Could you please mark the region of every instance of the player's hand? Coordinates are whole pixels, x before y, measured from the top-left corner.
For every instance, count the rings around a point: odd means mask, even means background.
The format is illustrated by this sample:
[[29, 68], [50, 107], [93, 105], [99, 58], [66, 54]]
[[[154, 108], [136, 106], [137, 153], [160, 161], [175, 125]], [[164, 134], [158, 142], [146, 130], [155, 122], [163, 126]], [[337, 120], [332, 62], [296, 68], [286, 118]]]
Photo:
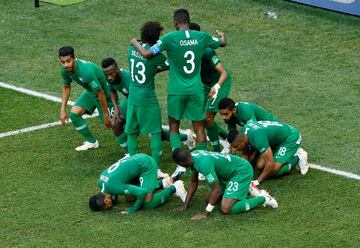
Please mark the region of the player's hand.
[[114, 116], [118, 117], [119, 115], [123, 113], [119, 108], [116, 108], [114, 109], [115, 113], [113, 116], [114, 118]]
[[108, 117], [104, 117], [104, 123], [106, 127], [106, 128], [110, 128], [111, 127], [111, 123], [112, 123], [110, 118], [107, 116]]
[[251, 185], [255, 187], [256, 187], [261, 183], [257, 180], [253, 180], [252, 182], [251, 180]]
[[187, 210], [187, 207], [183, 206], [181, 207], [179, 207], [172, 210], [174, 212], [183, 212]]
[[68, 120], [68, 115], [66, 111], [61, 111], [60, 116], [60, 120], [62, 124], [62, 125], [66, 125], [66, 121]]
[[138, 42], [137, 41], [134, 37], [130, 42], [130, 44], [134, 45]]
[[210, 99], [213, 99], [217, 97], [218, 93], [218, 92], [220, 88], [221, 87], [219, 83], [218, 83], [214, 85], [211, 89], [208, 96]]
[[225, 35], [223, 31], [216, 30], [217, 34], [220, 36], [224, 36]]
[[208, 212], [204, 212], [204, 213], [197, 214], [192, 217], [191, 219], [193, 220], [197, 220], [206, 218], [210, 215], [209, 214]]
[[127, 215], [130, 214], [125, 210], [124, 210], [120, 212], [120, 215], [124, 215], [122, 216]]

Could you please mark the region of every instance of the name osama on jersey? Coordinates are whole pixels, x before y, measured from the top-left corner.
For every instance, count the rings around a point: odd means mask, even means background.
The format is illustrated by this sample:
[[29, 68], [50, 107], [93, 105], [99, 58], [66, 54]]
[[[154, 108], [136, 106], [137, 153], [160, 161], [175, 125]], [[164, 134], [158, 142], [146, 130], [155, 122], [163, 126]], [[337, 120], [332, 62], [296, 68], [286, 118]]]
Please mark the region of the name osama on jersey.
[[191, 40], [180, 40], [180, 43], [179, 41], [180, 46], [187, 46], [198, 45], [198, 41], [195, 39]]

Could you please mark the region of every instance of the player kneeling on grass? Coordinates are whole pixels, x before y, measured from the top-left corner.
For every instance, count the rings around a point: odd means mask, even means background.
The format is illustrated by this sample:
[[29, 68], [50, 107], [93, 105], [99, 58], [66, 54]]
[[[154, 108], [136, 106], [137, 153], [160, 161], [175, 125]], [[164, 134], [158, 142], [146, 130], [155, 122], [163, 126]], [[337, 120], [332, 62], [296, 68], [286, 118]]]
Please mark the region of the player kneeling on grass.
[[[104, 210], [112, 208], [113, 206], [112, 196], [125, 195], [135, 196], [136, 200], [132, 207], [128, 208], [120, 212], [123, 215], [135, 212], [141, 208], [148, 209], [152, 209], [164, 203], [166, 199], [170, 197], [174, 193], [184, 201], [186, 196], [186, 192], [183, 185], [183, 182], [179, 180], [172, 184], [169, 178], [164, 179], [160, 181], [157, 180], [157, 171], [158, 167], [153, 158], [145, 154], [140, 153], [133, 156], [120, 159], [120, 160], [101, 173], [98, 183], [101, 192], [91, 197], [89, 201], [89, 206], [91, 210], [96, 211]], [[140, 182], [140, 185], [131, 184], [129, 183], [137, 180]], [[154, 191], [159, 188], [164, 188], [164, 190], [155, 193]]]
[[208, 204], [204, 212], [193, 216], [192, 219], [199, 219], [206, 218], [213, 210], [215, 205], [223, 195], [220, 209], [222, 213], [227, 215], [232, 214], [238, 214], [249, 210], [262, 204], [270, 206], [274, 208], [278, 207], [276, 200], [269, 195], [266, 191], [261, 190], [255, 198], [248, 199], [248, 192], [251, 181], [253, 177], [253, 170], [251, 164], [247, 161], [235, 155], [204, 151], [200, 150], [196, 150], [191, 153], [181, 148], [175, 148], [172, 154], [173, 160], [180, 165], [188, 168], [192, 171], [191, 180], [187, 195], [183, 206], [174, 210], [183, 212], [188, 209], [190, 202], [198, 187], [198, 173], [202, 173], [206, 177], [210, 190], [207, 199]]
[[256, 150], [255, 152], [261, 153], [256, 162], [256, 168], [262, 170], [262, 171], [257, 180], [251, 182], [256, 186], [269, 177], [278, 177], [290, 171], [294, 167], [298, 165], [302, 175], [305, 175], [308, 171], [307, 152], [300, 148], [301, 140], [301, 135], [297, 129], [285, 123], [273, 121], [264, 121], [254, 122], [250, 121], [242, 127], [240, 132], [236, 130], [231, 130], [229, 133], [228, 140], [231, 145], [231, 153], [234, 153], [238, 150], [245, 150], [249, 145]]

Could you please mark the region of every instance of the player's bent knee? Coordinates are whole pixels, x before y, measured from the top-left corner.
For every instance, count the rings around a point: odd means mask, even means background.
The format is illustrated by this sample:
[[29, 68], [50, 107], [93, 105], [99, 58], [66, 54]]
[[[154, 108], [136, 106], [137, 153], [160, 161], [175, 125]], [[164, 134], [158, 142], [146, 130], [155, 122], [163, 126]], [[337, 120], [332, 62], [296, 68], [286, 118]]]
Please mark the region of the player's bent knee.
[[230, 215], [231, 213], [231, 206], [227, 206], [221, 205], [220, 209], [221, 213], [223, 213], [225, 215]]

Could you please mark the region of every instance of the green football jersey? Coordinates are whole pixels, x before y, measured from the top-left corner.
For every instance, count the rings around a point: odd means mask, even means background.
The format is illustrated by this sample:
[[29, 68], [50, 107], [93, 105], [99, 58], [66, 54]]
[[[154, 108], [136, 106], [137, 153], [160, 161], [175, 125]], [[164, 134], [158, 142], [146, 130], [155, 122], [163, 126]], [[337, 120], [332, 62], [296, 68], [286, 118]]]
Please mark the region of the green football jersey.
[[71, 85], [71, 82], [74, 81], [93, 94], [96, 95], [96, 92], [102, 89], [104, 92], [107, 98], [109, 98], [109, 86], [103, 73], [102, 69], [94, 63], [80, 59], [75, 58], [76, 68], [76, 72], [70, 72], [66, 71], [62, 66], [61, 70], [61, 74], [63, 78], [63, 85]]
[[127, 98], [128, 98], [130, 85], [132, 81], [130, 73], [128, 70], [120, 69], [119, 74], [119, 78], [122, 80], [119, 82], [113, 83], [109, 83], [110, 90], [116, 90], [120, 92], [121, 92], [121, 94]]
[[201, 150], [196, 150], [192, 152], [192, 156], [194, 161], [194, 169], [198, 172], [202, 173], [206, 178], [206, 179], [209, 184], [213, 184], [219, 180], [223, 182], [227, 182], [234, 176], [240, 174], [247, 174], [249, 171], [249, 166], [251, 169], [251, 165], [245, 160], [235, 155], [230, 154], [226, 154]]
[[167, 51], [167, 55], [170, 67], [168, 90], [168, 95], [188, 95], [199, 94], [203, 92], [203, 86], [201, 82], [201, 77], [200, 73], [201, 65], [201, 59], [207, 46], [208, 47], [215, 49], [219, 47], [221, 42], [218, 38], [211, 36], [209, 33], [192, 30], [179, 30], [177, 31], [171, 32], [163, 36], [157, 43], [160, 51]]
[[[166, 57], [161, 53], [149, 59], [146, 59], [139, 54], [134, 46], [130, 46], [128, 50], [128, 62], [131, 74], [132, 82], [130, 85], [130, 91], [129, 102], [132, 104], [145, 106], [151, 104], [157, 103], [157, 97], [155, 91], [154, 78], [157, 72], [158, 68], [168, 68]], [[144, 48], [150, 49], [151, 46], [143, 44]]]
[[256, 122], [257, 121], [279, 121], [277, 117], [276, 117], [270, 112], [253, 103], [243, 102], [238, 102], [235, 104], [236, 110], [236, 120], [238, 125], [243, 126], [249, 121], [251, 120]]
[[290, 130], [291, 126], [281, 122], [273, 121], [260, 121], [258, 122], [249, 122], [241, 128], [242, 133], [246, 134], [250, 145], [261, 153], [265, 152], [269, 147], [274, 148], [286, 141], [286, 140], [290, 134]]
[[148, 168], [144, 165], [153, 158], [145, 154], [140, 153], [133, 156], [121, 159], [102, 172], [98, 181], [98, 186], [102, 192], [109, 194], [126, 194], [126, 192], [118, 192], [117, 190], [119, 183], [126, 184], [131, 184], [134, 180], [139, 179], [140, 176], [146, 173]]
[[210, 88], [215, 85], [218, 81], [221, 75], [215, 68], [217, 64], [222, 63], [214, 50], [215, 49], [207, 48], [206, 49], [202, 57], [201, 70], [201, 78], [202, 82], [206, 88]]

